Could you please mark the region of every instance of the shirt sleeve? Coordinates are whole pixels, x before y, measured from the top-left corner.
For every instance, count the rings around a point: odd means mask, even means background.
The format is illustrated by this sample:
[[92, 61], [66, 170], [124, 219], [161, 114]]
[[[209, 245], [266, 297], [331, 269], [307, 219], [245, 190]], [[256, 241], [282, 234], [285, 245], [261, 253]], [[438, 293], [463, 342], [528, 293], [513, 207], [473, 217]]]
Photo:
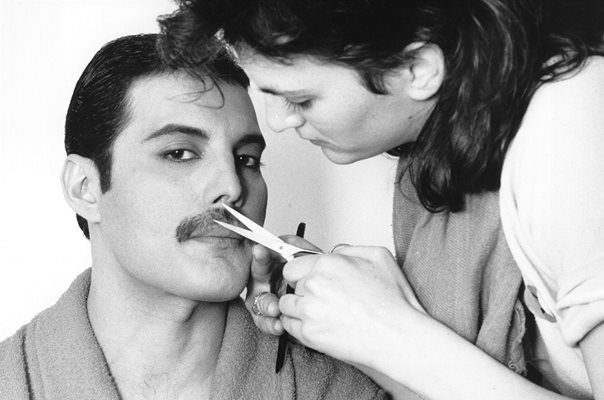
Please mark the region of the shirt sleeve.
[[604, 57], [594, 57], [579, 71], [558, 81], [544, 85], [535, 93], [518, 133], [506, 157], [501, 189], [502, 220], [511, 249], [524, 277], [537, 286], [538, 298], [543, 308], [555, 316], [565, 342], [571, 346], [576, 346], [586, 334], [604, 321]]

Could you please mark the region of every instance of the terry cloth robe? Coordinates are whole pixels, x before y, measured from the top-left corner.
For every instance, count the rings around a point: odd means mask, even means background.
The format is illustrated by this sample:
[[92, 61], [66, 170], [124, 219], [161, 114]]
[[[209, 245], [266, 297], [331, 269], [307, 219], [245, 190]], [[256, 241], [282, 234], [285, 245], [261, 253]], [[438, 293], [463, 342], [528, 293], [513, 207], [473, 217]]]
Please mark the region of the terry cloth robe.
[[[90, 281], [90, 268], [78, 277], [55, 305], [41, 313], [14, 335], [0, 344], [0, 400], [120, 400], [120, 395], [89, 321], [86, 304]], [[290, 344], [283, 369], [278, 375], [274, 371], [278, 339], [263, 334], [256, 328], [240, 298], [229, 303], [225, 333], [218, 359], [217, 368], [212, 385], [211, 400], [252, 399], [384, 399], [387, 395], [369, 379], [351, 366], [305, 348], [297, 344]]]
[[429, 314], [514, 371], [523, 375], [527, 373], [523, 342], [526, 329], [526, 315], [520, 298], [523, 287], [520, 271], [512, 256], [502, 229], [499, 211], [499, 193], [495, 192], [466, 196], [466, 210], [455, 213], [445, 212], [435, 213], [427, 211], [419, 201], [407, 170], [408, 160], [402, 156], [399, 161], [393, 204], [393, 231], [397, 260], [420, 302]]

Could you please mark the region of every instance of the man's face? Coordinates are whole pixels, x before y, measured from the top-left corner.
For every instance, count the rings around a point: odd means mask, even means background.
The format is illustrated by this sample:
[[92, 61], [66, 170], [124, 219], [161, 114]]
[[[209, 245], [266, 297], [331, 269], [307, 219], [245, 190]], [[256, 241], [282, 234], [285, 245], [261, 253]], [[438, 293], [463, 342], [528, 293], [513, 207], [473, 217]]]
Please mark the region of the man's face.
[[102, 265], [118, 274], [125, 283], [156, 296], [161, 293], [201, 301], [224, 301], [236, 297], [244, 287], [248, 277], [251, 258], [250, 244], [212, 222], [212, 218], [224, 219], [220, 203], [231, 204], [253, 220], [263, 224], [267, 198], [266, 185], [260, 171], [260, 160], [264, 144], [247, 91], [238, 86], [223, 84], [203, 93], [203, 84], [182, 73], [147, 77], [133, 83], [129, 93], [130, 109], [126, 125], [114, 144], [111, 177], [111, 188], [101, 196], [99, 203], [101, 222], [90, 230], [95, 267]]

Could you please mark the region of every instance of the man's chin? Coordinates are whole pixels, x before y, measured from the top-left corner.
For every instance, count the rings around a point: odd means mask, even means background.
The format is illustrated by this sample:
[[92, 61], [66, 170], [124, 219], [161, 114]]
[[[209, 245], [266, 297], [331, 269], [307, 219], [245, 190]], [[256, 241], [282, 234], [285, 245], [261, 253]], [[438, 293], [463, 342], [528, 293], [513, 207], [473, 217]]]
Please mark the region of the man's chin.
[[252, 257], [249, 247], [228, 247], [224, 249], [220, 249], [215, 246], [187, 242], [184, 248], [180, 249], [173, 259], [169, 274], [174, 286], [185, 290], [181, 294], [192, 300], [199, 301], [222, 302], [231, 300], [237, 297], [246, 286], [250, 275], [250, 269]]
[[187, 289], [179, 290], [179, 296], [186, 298], [195, 302], [204, 303], [225, 303], [230, 302], [238, 298], [245, 289], [248, 280], [246, 274], [240, 274], [238, 273], [231, 276], [222, 274], [220, 277], [215, 276], [214, 279], [208, 278], [207, 282], [191, 282]]
[[223, 303], [230, 302], [242, 296], [242, 294], [246, 288], [247, 280], [243, 284], [239, 285], [234, 283], [228, 287], [223, 287], [219, 292], [212, 296], [204, 296], [204, 301], [210, 302]]

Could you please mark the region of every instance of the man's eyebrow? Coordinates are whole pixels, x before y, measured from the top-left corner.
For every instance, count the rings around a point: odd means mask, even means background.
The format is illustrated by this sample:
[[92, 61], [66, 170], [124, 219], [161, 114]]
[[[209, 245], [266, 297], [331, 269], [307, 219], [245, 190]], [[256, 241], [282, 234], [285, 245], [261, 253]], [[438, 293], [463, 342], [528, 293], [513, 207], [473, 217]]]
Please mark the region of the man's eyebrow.
[[209, 136], [207, 132], [201, 129], [185, 125], [175, 124], [168, 124], [155, 131], [148, 136], [142, 141], [145, 142], [156, 139], [163, 136], [170, 135], [178, 133], [194, 136], [204, 139], [209, 139]]
[[[196, 136], [205, 140], [210, 140], [210, 135], [205, 130], [185, 125], [177, 124], [168, 124], [155, 131], [145, 138], [142, 142], [153, 140], [163, 136], [176, 134], [179, 133], [187, 135]], [[266, 147], [266, 143], [261, 133], [259, 132], [252, 132], [246, 134], [237, 141], [237, 146], [243, 146], [247, 144], [259, 144], [263, 151]]]
[[266, 147], [266, 143], [261, 133], [259, 132], [253, 132], [255, 133], [250, 133], [246, 134], [240, 139], [237, 142], [237, 146], [235, 147], [240, 147], [249, 144], [258, 144], [261, 148], [263, 151]]

